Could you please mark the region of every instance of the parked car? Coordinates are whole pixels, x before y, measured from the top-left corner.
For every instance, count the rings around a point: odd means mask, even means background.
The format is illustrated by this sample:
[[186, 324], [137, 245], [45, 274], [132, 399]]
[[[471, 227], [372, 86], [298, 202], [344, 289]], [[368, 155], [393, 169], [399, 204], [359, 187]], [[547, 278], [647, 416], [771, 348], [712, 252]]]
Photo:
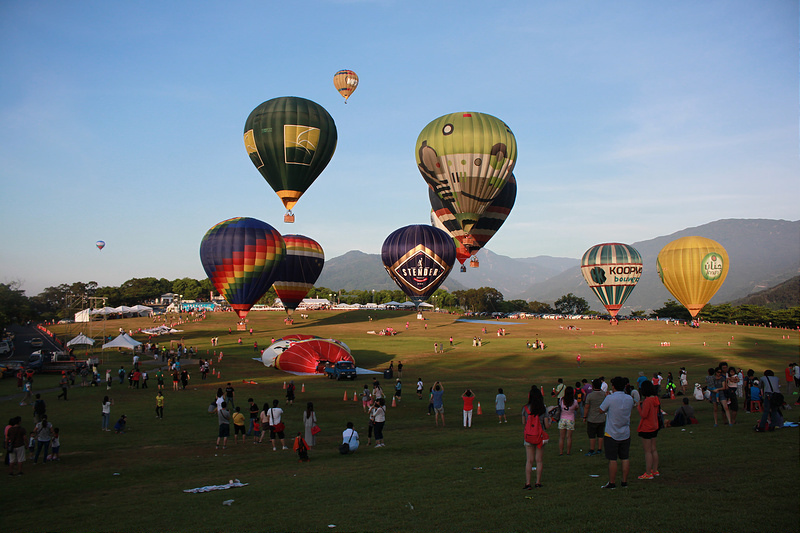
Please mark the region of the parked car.
[[43, 346], [43, 342], [42, 338], [38, 337], [34, 337], [30, 342], [31, 347], [35, 347], [40, 348]]
[[14, 346], [13, 341], [9, 340], [0, 341], [0, 355], [9, 355], [14, 353]]

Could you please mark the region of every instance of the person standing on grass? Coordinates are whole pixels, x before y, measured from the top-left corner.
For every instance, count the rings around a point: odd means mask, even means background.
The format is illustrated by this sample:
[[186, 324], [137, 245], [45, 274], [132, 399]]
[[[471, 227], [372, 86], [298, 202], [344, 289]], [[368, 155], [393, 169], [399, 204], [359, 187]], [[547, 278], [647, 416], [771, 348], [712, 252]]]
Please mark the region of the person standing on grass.
[[633, 406], [633, 398], [624, 392], [626, 381], [624, 377], [616, 376], [611, 381], [613, 392], [604, 399], [599, 408], [600, 412], [605, 413], [606, 417], [604, 440], [605, 455], [609, 462], [609, 482], [601, 487], [605, 489], [615, 489], [618, 469], [617, 460], [622, 463], [622, 480], [621, 485], [624, 489], [627, 485], [627, 481], [630, 465], [629, 461], [630, 445], [630, 417]]
[[416, 387], [416, 391], [418, 398], [419, 400], [420, 398], [421, 401], [424, 388], [424, 386], [422, 378], [420, 377], [417, 382]]
[[361, 400], [363, 412], [367, 412], [371, 403], [371, 394], [367, 384], [365, 384], [361, 392]]
[[[11, 426], [5, 434], [6, 446], [8, 451], [9, 467], [9, 473], [11, 476], [22, 475], [22, 464], [25, 460], [25, 448], [26, 430], [21, 425], [21, 417], [17, 416], [10, 420]], [[14, 474], [15, 464], [17, 472]]]
[[110, 399], [109, 396], [104, 396], [102, 403], [102, 424], [101, 431], [110, 431], [109, 427], [110, 419], [110, 411], [114, 401]]
[[715, 369], [709, 369], [709, 373], [713, 373], [711, 377], [712, 388], [708, 389], [712, 392], [711, 398], [714, 408], [714, 426], [717, 427], [717, 417], [718, 407], [722, 406], [728, 425], [732, 425], [726, 394], [726, 379], [725, 370], [719, 367]]
[[396, 380], [395, 387], [394, 399], [395, 399], [397, 403], [399, 403], [401, 399], [402, 389], [402, 385], [401, 381], [398, 377]]
[[561, 408], [561, 415], [558, 423], [559, 435], [559, 455], [563, 455], [564, 445], [566, 442], [566, 451], [567, 455], [571, 455], [572, 438], [575, 427], [575, 417], [578, 410], [578, 403], [574, 396], [574, 391], [573, 387], [567, 386], [564, 391], [564, 396], [558, 401]]
[[293, 405], [295, 397], [295, 385], [292, 379], [286, 387], [286, 405]]
[[600, 411], [600, 407], [606, 396], [601, 389], [601, 379], [594, 379], [592, 382], [592, 390], [586, 397], [583, 420], [587, 423], [587, 432], [589, 439], [589, 450], [584, 456], [590, 456], [602, 454], [603, 437], [605, 430], [606, 415]]
[[52, 424], [48, 422], [48, 418], [46, 414], [43, 415], [41, 420], [35, 427], [36, 439], [37, 441], [36, 446], [36, 450], [33, 463], [37, 464], [39, 456], [42, 450], [44, 450], [43, 458], [43, 462], [47, 462], [47, 458], [49, 449], [53, 435], [53, 428]]
[[227, 440], [230, 434], [230, 429], [231, 415], [227, 408], [227, 404], [223, 401], [216, 410], [216, 414], [218, 415], [218, 421], [219, 427], [218, 436], [216, 440], [216, 448], [219, 449], [220, 441], [222, 438], [222, 448], [225, 449], [227, 444]]
[[234, 394], [235, 390], [230, 381], [227, 385], [225, 390], [226, 402], [231, 410], [235, 410], [234, 398]]
[[726, 378], [726, 402], [730, 414], [731, 424], [735, 424], [739, 408], [738, 402], [737, 391], [739, 384], [738, 374], [734, 366], [728, 367], [728, 372]]
[[475, 396], [473, 392], [469, 389], [466, 389], [462, 395], [463, 403], [463, 428], [471, 428], [472, 422], [473, 408]]
[[238, 444], [238, 435], [241, 434], [242, 436], [242, 443], [245, 443], [246, 439], [246, 435], [245, 420], [244, 416], [241, 412], [241, 408], [237, 406], [234, 410], [232, 417], [234, 428], [234, 442]]
[[284, 425], [282, 422], [282, 417], [283, 411], [279, 406], [279, 400], [275, 399], [273, 402], [273, 406], [267, 411], [268, 422], [270, 429], [270, 438], [274, 452], [276, 449], [276, 440], [280, 440], [283, 450], [288, 450], [288, 448], [285, 444], [285, 438]]
[[69, 382], [68, 377], [65, 371], [62, 371], [62, 375], [59, 384], [62, 392], [56, 397], [59, 399], [63, 396], [64, 400], [66, 401], [68, 400], [67, 396], [67, 392], [69, 387]]
[[445, 425], [443, 398], [444, 387], [439, 381], [436, 381], [432, 389], [431, 396], [431, 404], [433, 407], [435, 418], [435, 426], [438, 426], [439, 415], [441, 415], [442, 423], [443, 428]]
[[550, 426], [551, 420], [548, 416], [540, 389], [535, 384], [530, 389], [528, 403], [522, 408], [522, 419], [526, 435], [538, 432], [539, 436], [537, 442], [529, 442], [527, 436], [523, 441], [526, 452], [525, 483], [523, 490], [531, 490], [531, 472], [536, 464], [536, 475], [535, 488], [542, 488], [541, 482], [543, 469], [543, 446], [548, 443], [547, 435], [544, 431]]
[[155, 410], [157, 418], [163, 419], [165, 398], [162, 391], [158, 390], [156, 397], [156, 405]]
[[377, 401], [377, 405], [374, 409], [374, 421], [375, 447], [383, 447], [385, 446], [383, 434], [383, 429], [385, 425], [386, 417], [386, 410], [385, 399], [382, 398]]
[[659, 458], [657, 448], [657, 437], [659, 429], [658, 420], [658, 414], [661, 409], [660, 401], [656, 393], [654, 385], [650, 381], [645, 381], [641, 387], [641, 393], [644, 398], [637, 408], [640, 415], [640, 420], [637, 429], [638, 434], [642, 441], [644, 451], [646, 468], [644, 473], [637, 478], [643, 480], [648, 480], [660, 475], [658, 470], [659, 464]]
[[315, 435], [313, 432], [313, 428], [317, 423], [316, 414], [315, 414], [313, 402], [307, 402], [307, 408], [303, 413], [304, 439], [309, 447], [312, 447], [316, 445], [316, 440]]
[[259, 410], [258, 405], [255, 403], [253, 398], [248, 398], [249, 410], [249, 426], [247, 434], [249, 436], [255, 437], [255, 425], [258, 420]]
[[502, 388], [498, 388], [498, 394], [496, 395], [495, 404], [496, 413], [498, 417], [499, 423], [508, 422], [505, 412], [505, 406], [507, 399], [506, 395], [504, 393]]
[[164, 376], [161, 368], [159, 368], [156, 373], [155, 375], [157, 382], [157, 386], [158, 390], [162, 390], [163, 392], [164, 386]]

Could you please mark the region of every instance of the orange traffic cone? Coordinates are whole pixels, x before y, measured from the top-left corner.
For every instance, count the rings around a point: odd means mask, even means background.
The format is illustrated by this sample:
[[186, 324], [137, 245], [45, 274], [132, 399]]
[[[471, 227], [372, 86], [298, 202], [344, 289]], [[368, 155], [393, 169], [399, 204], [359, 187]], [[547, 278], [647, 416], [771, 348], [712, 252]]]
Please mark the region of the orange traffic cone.
[[675, 399], [674, 388], [670, 388], [670, 399], [673, 400]]
[[353, 401], [356, 402], [358, 401], [358, 396], [357, 392], [354, 392]]
[[304, 384], [302, 384], [301, 391], [301, 393], [304, 393], [305, 392], [305, 388]]
[[348, 399], [346, 391], [344, 393], [343, 401], [347, 401]]
[[477, 414], [480, 415], [482, 415], [482, 411], [480, 402], [478, 402], [477, 410]]
[[394, 407], [397, 407], [396, 399], [397, 398], [393, 396], [392, 405], [390, 406]]
[[285, 391], [286, 387], [286, 383], [284, 380], [283, 384], [283, 388]]
[[543, 386], [540, 386], [540, 390], [542, 395], [543, 398], [544, 396], [544, 391]]
[[221, 378], [221, 373], [218, 369], [217, 373], [217, 377], [218, 379]]

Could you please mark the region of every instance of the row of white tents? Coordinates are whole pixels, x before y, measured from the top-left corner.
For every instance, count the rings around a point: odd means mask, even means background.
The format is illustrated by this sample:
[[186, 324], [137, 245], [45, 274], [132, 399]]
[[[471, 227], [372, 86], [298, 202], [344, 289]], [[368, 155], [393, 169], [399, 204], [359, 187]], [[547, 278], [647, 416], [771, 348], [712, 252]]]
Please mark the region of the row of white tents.
[[[142, 343], [134, 339], [126, 333], [122, 333], [110, 342], [103, 344], [102, 349], [113, 348], [118, 348], [133, 349], [137, 346], [141, 345]], [[67, 342], [67, 347], [78, 346], [94, 346], [95, 340], [81, 333], [79, 335]]]
[[142, 305], [130, 306], [120, 306], [115, 308], [109, 307], [105, 307], [97, 309], [85, 309], [75, 313], [74, 318], [75, 322], [89, 322], [92, 316], [104, 316], [106, 317], [114, 315], [127, 316], [147, 316], [153, 312], [153, 308]]

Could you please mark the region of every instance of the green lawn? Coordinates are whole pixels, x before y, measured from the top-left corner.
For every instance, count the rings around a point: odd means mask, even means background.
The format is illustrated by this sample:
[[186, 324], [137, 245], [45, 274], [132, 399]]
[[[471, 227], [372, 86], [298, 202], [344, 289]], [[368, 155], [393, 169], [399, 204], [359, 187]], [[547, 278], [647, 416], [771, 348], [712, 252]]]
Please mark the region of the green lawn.
[[[783, 379], [783, 369], [798, 356], [798, 332], [752, 327], [705, 324], [699, 329], [649, 322], [610, 324], [600, 321], [507, 320], [489, 324], [459, 323], [453, 315], [427, 313], [427, 330], [412, 312], [312, 312], [310, 318], [285, 328], [282, 313], [250, 313], [254, 336], [245, 333], [240, 347], [233, 314], [214, 314], [204, 321], [181, 324], [182, 333], [170, 337], [207, 352], [211, 336], [219, 336], [224, 359], [216, 365], [223, 377], [201, 381], [195, 365], [188, 391], [166, 391], [165, 420], [155, 419], [155, 381], [147, 391], [113, 385], [112, 424], [122, 412], [129, 417], [129, 430], [124, 436], [100, 431], [100, 404], [106, 388], [71, 388], [69, 402], [56, 401], [57, 391], [44, 392], [51, 421], [62, 430], [61, 462], [34, 466], [26, 461], [24, 477], [5, 477], [0, 489], [4, 507], [2, 532], [57, 531], [655, 531], [796, 531], [800, 515], [794, 489], [800, 472], [797, 428], [762, 434], [752, 431], [757, 415], [741, 412], [735, 427], [713, 427], [709, 403], [692, 401], [701, 425], [663, 430], [658, 439], [661, 477], [652, 481], [635, 480], [644, 468], [642, 448], [634, 429], [639, 417], [634, 413], [630, 488], [609, 493], [598, 488], [607, 480], [607, 462], [600, 456], [584, 457], [588, 442], [583, 423], [577, 423], [572, 456], [557, 456], [557, 429], [550, 430], [551, 443], [546, 447], [542, 489], [523, 492], [525, 456], [519, 412], [532, 383], [549, 391], [561, 376], [568, 385], [587, 377], [625, 375], [634, 380], [640, 372], [688, 370], [690, 383], [702, 382], [707, 368], [722, 360], [761, 372], [770, 367]], [[254, 339], [262, 346], [290, 332], [335, 337], [347, 343], [360, 367], [383, 371], [390, 361], [403, 361], [403, 401], [387, 414], [384, 449], [362, 447], [352, 456], [339, 456], [337, 449], [346, 421], [353, 421], [365, 445], [367, 418], [351, 395], [373, 379], [365, 375], [355, 383], [331, 381], [319, 376], [292, 376], [252, 361]], [[299, 463], [295, 454], [248, 442], [215, 451], [216, 417], [206, 413], [217, 387], [233, 382], [238, 404], [245, 408], [250, 395], [260, 404], [284, 397], [283, 383], [293, 378], [298, 386], [297, 403], [286, 410], [287, 437], [302, 429], [302, 409], [313, 400], [322, 431], [307, 463]], [[418, 400], [413, 390], [418, 376], [429, 386], [438, 379], [445, 383], [446, 428], [436, 428], [427, 411], [427, 400]], [[484, 410], [470, 431], [462, 428], [460, 394], [470, 386]], [[19, 407], [17, 397], [0, 402], [2, 421], [20, 413], [26, 428], [32, 427], [31, 407]], [[503, 387], [509, 399], [510, 423], [498, 425], [493, 402], [498, 387]], [[225, 482], [236, 477], [249, 486], [201, 494], [186, 494], [182, 490]], [[108, 331], [149, 327], [149, 318], [108, 322]], [[106, 352], [104, 365], [130, 368], [131, 355]], [[36, 377], [35, 390], [54, 389], [57, 376]], [[0, 398], [16, 394], [15, 379], [0, 382]], [[548, 345], [545, 351], [526, 350], [526, 342], [539, 336]], [[455, 346], [436, 356], [433, 342], [445, 343], [452, 334]], [[366, 334], [391, 325], [400, 333], [389, 337]], [[680, 400], [663, 400], [665, 409], [672, 414]], [[482, 336], [482, 347], [472, 347], [472, 336]], [[799, 411], [786, 411], [787, 420], [797, 421]], [[506, 327], [506, 337], [495, 335], [500, 326]]]

